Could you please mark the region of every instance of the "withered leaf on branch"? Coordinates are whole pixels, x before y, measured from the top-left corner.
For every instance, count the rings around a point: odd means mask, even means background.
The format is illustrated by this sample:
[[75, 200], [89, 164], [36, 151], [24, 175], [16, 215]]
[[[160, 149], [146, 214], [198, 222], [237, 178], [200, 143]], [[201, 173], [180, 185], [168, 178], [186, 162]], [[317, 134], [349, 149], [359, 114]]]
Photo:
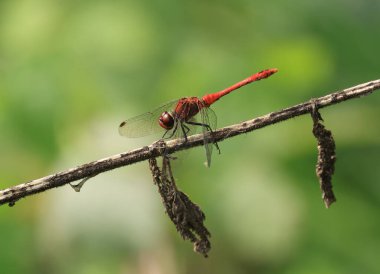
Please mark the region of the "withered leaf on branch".
[[163, 156], [162, 171], [160, 169], [155, 158], [149, 159], [149, 166], [152, 173], [153, 179], [158, 188], [160, 194], [167, 214], [176, 227], [177, 230], [185, 240], [190, 240], [194, 245], [194, 251], [203, 254], [206, 258], [211, 246], [209, 239], [212, 236], [204, 225], [205, 215], [200, 208], [200, 207], [191, 201], [188, 196], [177, 188], [172, 172], [170, 162], [170, 156]]
[[327, 130], [321, 122], [323, 120], [315, 104], [313, 104], [311, 115], [313, 119], [313, 133], [317, 140], [318, 144], [318, 158], [316, 168], [316, 173], [319, 179], [320, 185], [322, 192], [322, 197], [324, 201], [326, 207], [329, 208], [332, 203], [336, 201], [336, 199], [332, 189], [333, 188], [331, 180], [334, 173], [335, 167], [336, 156], [335, 149], [335, 142], [332, 135], [331, 131]]

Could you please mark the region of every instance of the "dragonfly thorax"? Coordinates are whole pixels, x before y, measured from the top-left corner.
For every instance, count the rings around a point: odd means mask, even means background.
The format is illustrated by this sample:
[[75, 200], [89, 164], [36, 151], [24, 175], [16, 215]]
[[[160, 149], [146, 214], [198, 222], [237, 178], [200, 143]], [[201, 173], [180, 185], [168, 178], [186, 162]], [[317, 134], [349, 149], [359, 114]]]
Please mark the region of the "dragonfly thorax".
[[162, 113], [159, 118], [159, 125], [163, 128], [167, 130], [169, 130], [173, 128], [174, 124], [174, 118], [171, 112], [166, 111]]

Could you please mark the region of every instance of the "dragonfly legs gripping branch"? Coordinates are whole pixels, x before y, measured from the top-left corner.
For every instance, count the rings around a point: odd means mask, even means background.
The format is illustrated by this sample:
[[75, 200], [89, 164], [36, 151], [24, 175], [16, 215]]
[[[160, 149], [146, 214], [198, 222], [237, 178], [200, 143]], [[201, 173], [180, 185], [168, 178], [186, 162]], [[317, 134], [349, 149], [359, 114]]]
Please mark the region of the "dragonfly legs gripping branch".
[[206, 151], [207, 165], [209, 167], [211, 163], [211, 155], [214, 144], [220, 154], [219, 145], [215, 142], [213, 134], [216, 127], [216, 116], [210, 107], [214, 103], [222, 97], [233, 91], [253, 82], [266, 78], [277, 72], [277, 69], [268, 69], [259, 72], [227, 88], [217, 92], [205, 95], [201, 98], [195, 97], [186, 97], [172, 101], [152, 111], [132, 118], [122, 122], [119, 127], [119, 133], [123, 136], [134, 138], [135, 137], [140, 137], [159, 132], [163, 132], [163, 138], [168, 135], [167, 139], [178, 137], [184, 137], [184, 143], [186, 143], [188, 134], [192, 132], [192, 128], [201, 127], [204, 138], [204, 146]]
[[[175, 119], [175, 125], [173, 129], [174, 130], [168, 130], [163, 134], [162, 139], [172, 139], [175, 134], [178, 128], [178, 125], [180, 125], [182, 133], [184, 140], [182, 144], [186, 144], [188, 140], [188, 133], [190, 132], [190, 128], [184, 123], [186, 123], [192, 126], [197, 126], [206, 128], [209, 133], [211, 136], [207, 137], [211, 140], [208, 142], [214, 144], [220, 155], [221, 152], [218, 144], [214, 139], [214, 135], [213, 137], [214, 132], [213, 130], [208, 124], [200, 123], [192, 121], [188, 121], [184, 122], [179, 119]], [[170, 132], [171, 132], [169, 136], [165, 136]]]

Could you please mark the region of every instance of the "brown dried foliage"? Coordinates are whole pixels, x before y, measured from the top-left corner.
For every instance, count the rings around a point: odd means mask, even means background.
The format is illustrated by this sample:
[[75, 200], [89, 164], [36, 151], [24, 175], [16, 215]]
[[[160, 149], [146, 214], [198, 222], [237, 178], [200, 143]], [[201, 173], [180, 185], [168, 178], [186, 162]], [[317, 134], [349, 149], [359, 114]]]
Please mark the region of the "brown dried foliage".
[[177, 188], [173, 175], [170, 163], [170, 156], [168, 155], [163, 157], [162, 166], [162, 170], [158, 167], [156, 159], [154, 158], [149, 159], [149, 166], [152, 173], [153, 179], [158, 188], [158, 192], [160, 193], [165, 210], [169, 217], [176, 227], [177, 230], [184, 239], [192, 242], [194, 246], [194, 251], [203, 254], [206, 258], [211, 247], [209, 239], [212, 236], [204, 225], [205, 215], [197, 204], [193, 203], [188, 196]]
[[327, 130], [321, 122], [323, 120], [315, 104], [313, 104], [311, 113], [313, 120], [313, 133], [317, 140], [318, 144], [318, 158], [316, 168], [316, 173], [319, 179], [320, 185], [322, 192], [322, 197], [324, 201], [326, 207], [329, 208], [332, 203], [336, 201], [336, 199], [332, 189], [333, 188], [331, 180], [334, 173], [335, 167], [336, 156], [335, 149], [335, 143], [334, 139], [330, 130]]

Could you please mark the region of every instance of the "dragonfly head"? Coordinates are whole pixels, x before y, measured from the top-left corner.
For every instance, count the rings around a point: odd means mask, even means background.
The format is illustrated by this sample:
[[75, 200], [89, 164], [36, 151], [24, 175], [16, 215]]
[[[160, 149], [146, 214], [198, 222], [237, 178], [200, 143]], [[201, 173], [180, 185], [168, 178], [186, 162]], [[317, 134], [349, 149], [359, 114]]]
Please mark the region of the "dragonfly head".
[[169, 112], [165, 111], [166, 112], [163, 112], [159, 118], [159, 125], [163, 128], [167, 130], [169, 130], [173, 128], [174, 124], [174, 119], [173, 115]]

